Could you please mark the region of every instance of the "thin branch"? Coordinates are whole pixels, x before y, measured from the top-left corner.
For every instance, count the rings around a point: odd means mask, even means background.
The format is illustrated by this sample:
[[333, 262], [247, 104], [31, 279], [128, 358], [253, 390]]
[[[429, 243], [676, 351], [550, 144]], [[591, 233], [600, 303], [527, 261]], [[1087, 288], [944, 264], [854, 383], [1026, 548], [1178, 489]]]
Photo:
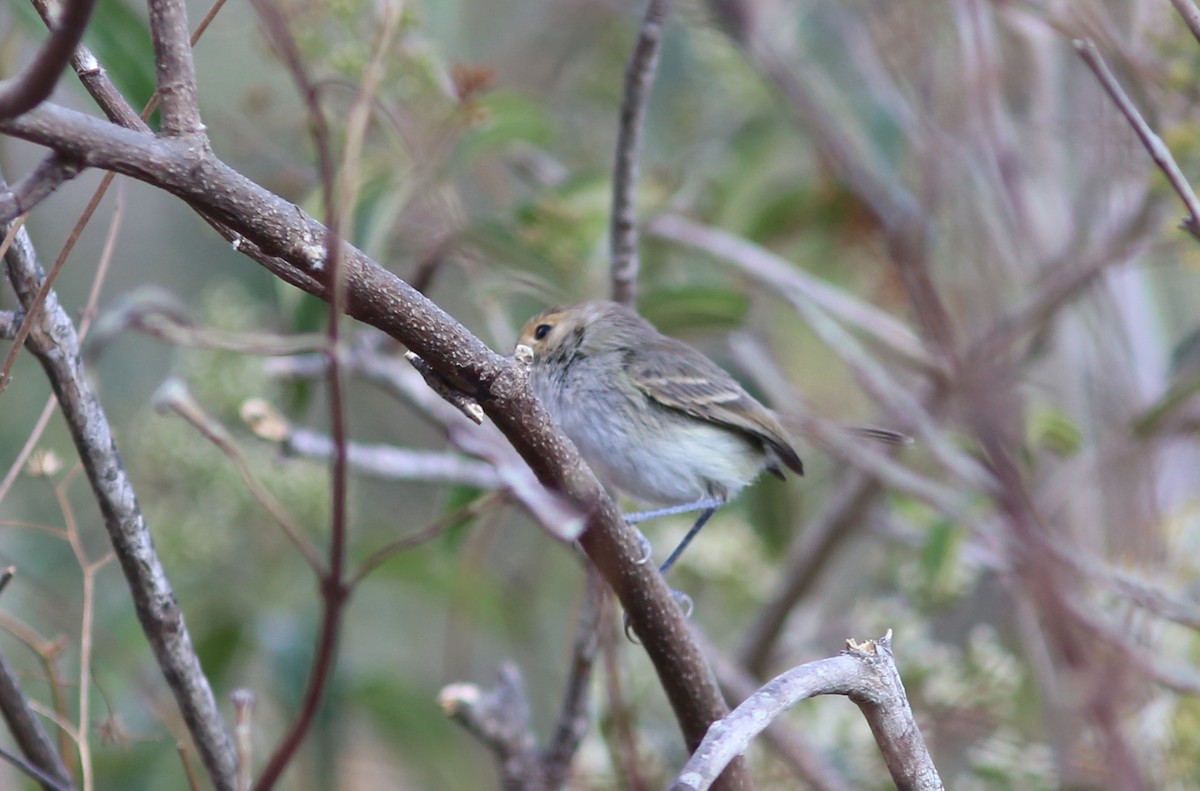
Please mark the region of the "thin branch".
[[542, 773], [534, 735], [531, 728], [529, 706], [518, 667], [506, 662], [500, 669], [495, 687], [486, 691], [473, 684], [458, 683], [447, 686], [439, 693], [438, 701], [443, 711], [487, 745], [494, 752], [501, 777], [501, 788], [505, 791], [551, 791]]
[[[106, 278], [112, 254], [112, 250], [123, 213], [124, 203], [124, 191], [120, 190], [100, 261], [97, 267], [84, 309], [79, 331], [79, 343], [83, 343], [90, 329], [101, 289]], [[38, 419], [31, 430], [23, 446], [0, 484], [0, 502], [3, 502], [17, 476], [39, 441], [58, 403], [52, 395], [47, 401]], [[0, 190], [4, 186], [0, 179]]]
[[847, 695], [859, 706], [868, 722], [897, 788], [915, 791], [936, 791], [944, 787], [913, 717], [891, 650], [891, 633], [890, 629], [884, 637], [860, 643], [848, 639], [846, 649], [839, 656], [807, 663], [777, 677], [737, 707], [730, 715], [715, 723], [671, 787], [671, 791], [701, 791], [710, 787], [721, 769], [731, 760], [745, 751], [752, 739], [785, 711], [800, 701], [820, 695]]
[[64, 183], [72, 179], [81, 172], [82, 168], [75, 162], [53, 153], [47, 156], [15, 184], [0, 190], [0, 206], [11, 207], [11, 211], [18, 215], [26, 213], [34, 208]]
[[48, 98], [86, 28], [96, 0], [68, 0], [56, 24], [52, 26], [50, 36], [20, 74], [14, 78], [0, 82], [0, 119], [16, 116], [28, 111]]
[[74, 791], [75, 787], [68, 782], [60, 781], [34, 764], [25, 760], [18, 755], [0, 746], [0, 758], [10, 763], [16, 768], [38, 782], [47, 791]]
[[170, 137], [203, 135], [204, 129], [199, 112], [197, 87], [185, 3], [181, 0], [150, 0], [148, 4], [150, 30], [155, 53], [156, 79], [156, 93], [161, 101], [161, 134]]
[[338, 203], [337, 177], [331, 146], [331, 133], [315, 86], [310, 79], [296, 41], [279, 7], [270, 0], [251, 0], [269, 41], [288, 69], [305, 103], [316, 149], [326, 226], [321, 240], [325, 258], [319, 267], [327, 284], [328, 319], [327, 374], [332, 443], [331, 484], [331, 519], [327, 569], [321, 580], [322, 617], [314, 658], [300, 707], [291, 726], [278, 743], [254, 787], [259, 791], [272, 788], [299, 748], [313, 722], [332, 675], [347, 597], [351, 590], [346, 580], [348, 459], [346, 418], [341, 359], [341, 317], [345, 310], [346, 287], [341, 227], [353, 227], [353, 191], [362, 136], [365, 132], [371, 102], [369, 97], [382, 78], [382, 59], [400, 16], [390, 5], [363, 84], [366, 100], [357, 105], [350, 120], [344, 166], [343, 204]]
[[469, 396], [450, 387], [434, 372], [432, 368], [417, 355], [410, 351], [405, 354], [405, 358], [421, 375], [428, 385], [444, 399], [477, 425], [482, 424], [484, 413], [482, 407]]
[[[45, 368], [104, 517], [110, 540], [124, 572], [140, 622], [215, 785], [221, 791], [232, 791], [235, 774], [235, 756], [208, 683], [199, 664], [184, 621], [151, 540], [133, 488], [114, 443], [109, 424], [82, 366], [82, 357], [74, 325], [51, 290], [34, 319], [28, 338], [29, 348]], [[27, 234], [21, 228], [6, 256], [10, 281], [27, 312], [46, 282]]]
[[155, 409], [159, 411], [169, 410], [177, 414], [196, 429], [232, 462], [247, 489], [255, 499], [268, 513], [317, 574], [324, 575], [326, 566], [317, 551], [291, 519], [286, 510], [270, 491], [260, 483], [230, 433], [196, 401], [183, 381], [175, 377], [169, 377], [159, 386], [152, 399]]
[[640, 27], [637, 41], [626, 68], [613, 170], [613, 181], [610, 224], [611, 296], [613, 300], [631, 306], [635, 304], [639, 265], [636, 208], [636, 191], [639, 173], [642, 128], [657, 64], [663, 32], [664, 21], [670, 9], [671, 0], [648, 0], [646, 11]]
[[122, 296], [106, 310], [96, 327], [93, 340], [88, 349], [89, 359], [97, 357], [101, 349], [127, 330], [135, 330], [173, 345], [193, 348], [226, 350], [248, 355], [282, 356], [325, 349], [327, 340], [324, 334], [310, 333], [279, 335], [267, 332], [232, 332], [197, 325], [188, 314], [188, 308], [169, 292], [154, 286], [144, 286]]
[[548, 743], [541, 753], [541, 765], [547, 788], [556, 789], [563, 787], [569, 772], [571, 762], [590, 726], [589, 691], [598, 648], [607, 592], [599, 573], [588, 563], [585, 568], [585, 591], [572, 648], [571, 661], [565, 690], [556, 723]]
[[[853, 791], [850, 781], [829, 761], [800, 729], [792, 727], [784, 718], [776, 718], [763, 730], [763, 737], [768, 746], [781, 758], [792, 767], [793, 771], [816, 791]], [[731, 700], [745, 700], [756, 694], [761, 682], [727, 656], [702, 634], [698, 639], [713, 664], [723, 689]]]
[[1151, 129], [1129, 97], [1121, 87], [1092, 41], [1084, 39], [1076, 39], [1073, 43], [1076, 52], [1092, 72], [1122, 114], [1183, 203], [1189, 215], [1180, 226], [1198, 240], [1200, 240], [1200, 202], [1186, 177], [1174, 159], [1169, 149], [1159, 136]]
[[1200, 9], [1190, 0], [1171, 0], [1172, 4], [1183, 20], [1195, 38], [1200, 42]]
[[255, 694], [247, 689], [237, 689], [230, 695], [235, 711], [235, 739], [238, 755], [238, 770], [237, 787], [238, 791], [249, 791], [252, 785], [253, 761], [253, 714], [255, 702]]
[[69, 773], [60, 755], [43, 727], [40, 719], [35, 714], [17, 679], [17, 673], [0, 650], [0, 711], [17, 744], [30, 763], [41, 775], [34, 775], [48, 791], [73, 788]]
[[[493, 424], [486, 423], [476, 426], [472, 413], [478, 405], [474, 399], [452, 389], [420, 358], [405, 356], [421, 374], [370, 347], [366, 344], [353, 344], [344, 356], [347, 369], [414, 407], [444, 428], [452, 445], [465, 454], [483, 460], [495, 470], [503, 487], [522, 505], [532, 518], [556, 540], [570, 542], [577, 539], [586, 524], [580, 509], [558, 493], [543, 486], [525, 461]], [[314, 355], [267, 360], [265, 366], [270, 375], [307, 378], [319, 377], [325, 366], [325, 360]]]
[[797, 603], [812, 589], [834, 550], [852, 532], [851, 528], [862, 520], [863, 515], [881, 494], [881, 488], [874, 477], [857, 471], [849, 471], [838, 476], [836, 488], [824, 501], [821, 511], [806, 524], [802, 534], [792, 547], [779, 572], [777, 586], [746, 631], [739, 657], [740, 664], [756, 675], [761, 676], [768, 670], [775, 645]]
[[733, 264], [768, 288], [787, 292], [810, 301], [842, 322], [866, 334], [874, 344], [895, 355], [921, 372], [945, 375], [945, 369], [928, 351], [914, 332], [904, 323], [885, 311], [822, 279], [809, 274], [796, 264], [780, 257], [768, 250], [725, 231], [699, 223], [680, 215], [666, 214], [654, 218], [646, 228], [654, 237], [700, 250]]
[[[933, 421], [924, 405], [879, 361], [864, 349], [861, 343], [808, 294], [788, 289], [782, 295], [814, 333], [840, 357], [852, 371], [865, 392], [872, 396], [888, 413], [909, 426], [938, 461], [962, 481], [975, 488], [987, 491], [995, 485], [986, 469], [947, 439]], [[779, 265], [774, 255], [749, 241], [718, 230], [674, 221], [668, 227], [675, 241], [726, 261], [753, 276], [761, 277], [763, 271], [776, 269]], [[764, 281], [775, 287], [774, 278]]]
[[[423, 451], [383, 444], [350, 442], [347, 447], [349, 465], [356, 473], [385, 480], [460, 484], [486, 489], [497, 488], [502, 480], [493, 465], [468, 459], [455, 453], [434, 451]], [[333, 443], [327, 435], [304, 428], [291, 426], [281, 444], [285, 453], [317, 460], [330, 460], [333, 450]]]
[[359, 583], [388, 559], [402, 552], [408, 551], [429, 542], [449, 529], [466, 521], [477, 517], [497, 503], [501, 496], [499, 492], [491, 492], [483, 495], [459, 510], [438, 519], [426, 527], [412, 534], [388, 543], [371, 553], [351, 576], [347, 584], [350, 589], [356, 588]]

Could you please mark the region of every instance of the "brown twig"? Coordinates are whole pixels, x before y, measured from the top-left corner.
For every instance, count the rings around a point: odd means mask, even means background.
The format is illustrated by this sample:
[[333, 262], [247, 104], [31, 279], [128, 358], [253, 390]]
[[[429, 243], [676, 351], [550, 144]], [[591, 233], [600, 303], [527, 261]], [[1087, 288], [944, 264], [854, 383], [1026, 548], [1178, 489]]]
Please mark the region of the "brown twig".
[[35, 775], [47, 791], [73, 788], [69, 773], [61, 757], [42, 725], [41, 720], [33, 711], [17, 679], [16, 671], [9, 663], [4, 653], [0, 651], [0, 711], [18, 746], [29, 762], [43, 776]]
[[268, 489], [260, 483], [230, 433], [197, 402], [181, 379], [170, 377], [159, 386], [152, 399], [155, 409], [161, 411], [169, 410], [177, 414], [222, 452], [233, 464], [247, 489], [255, 499], [268, 513], [317, 574], [323, 576], [326, 572], [324, 562], [317, 551], [291, 519], [286, 510]]
[[1129, 97], [1121, 87], [1092, 41], [1079, 38], [1072, 43], [1076, 52], [1092, 72], [1130, 126], [1183, 203], [1188, 215], [1181, 227], [1200, 241], [1200, 202], [1186, 177], [1174, 159], [1169, 149], [1159, 136], [1151, 129]]
[[584, 569], [585, 588], [571, 654], [571, 661], [564, 693], [556, 723], [546, 746], [541, 752], [541, 765], [547, 788], [556, 789], [563, 787], [569, 772], [571, 762], [589, 728], [590, 722], [589, 690], [599, 642], [607, 592], [599, 573], [588, 563]]
[[628, 791], [648, 791], [649, 785], [643, 775], [635, 726], [635, 713], [625, 693], [621, 673], [620, 653], [619, 649], [625, 639], [624, 635], [618, 632], [615, 608], [605, 607], [601, 629], [601, 647], [604, 669], [608, 714], [611, 721], [611, 735], [608, 739], [610, 751], [619, 776]]
[[238, 770], [237, 785], [238, 791], [249, 791], [252, 785], [253, 769], [253, 714], [255, 702], [255, 694], [247, 689], [237, 689], [230, 695], [235, 711], [235, 725], [234, 730], [238, 756]]
[[199, 114], [197, 87], [185, 3], [180, 0], [152, 0], [148, 3], [150, 31], [155, 53], [156, 81], [156, 93], [161, 102], [161, 133], [169, 138], [194, 136], [204, 137], [204, 127]]
[[665, 19], [670, 9], [671, 0], [648, 0], [645, 15], [639, 28], [638, 38], [626, 68], [614, 162], [610, 225], [611, 299], [630, 306], [635, 305], [639, 264], [636, 200], [642, 128], [658, 60]]
[[426, 527], [412, 534], [388, 543], [371, 553], [350, 577], [348, 587], [353, 589], [367, 576], [388, 559], [396, 555], [427, 543], [451, 528], [477, 516], [495, 504], [499, 498], [498, 492], [491, 492], [481, 496], [461, 509], [438, 519]]
[[[270, 0], [251, 0], [270, 43], [284, 62], [306, 106], [316, 151], [325, 219], [324, 233], [319, 237], [323, 250], [323, 258], [314, 269], [326, 285], [328, 316], [327, 376], [332, 441], [331, 486], [331, 524], [326, 569], [320, 580], [322, 613], [313, 662], [298, 712], [266, 763], [254, 787], [259, 791], [266, 791], [273, 787], [300, 747], [316, 715], [332, 675], [346, 602], [351, 591], [346, 578], [347, 530], [347, 436], [341, 360], [341, 317], [345, 309], [344, 254], [341, 229], [352, 212], [353, 196], [344, 194], [345, 205], [338, 203], [337, 177], [331, 145], [332, 137], [315, 85], [311, 81], [296, 41], [279, 7]], [[346, 156], [356, 162], [358, 157], [351, 152], [365, 128], [369, 97], [357, 114]], [[367, 80], [377, 85], [379, 76], [378, 60], [395, 26], [386, 23]], [[343, 175], [351, 181], [349, 167]]]
[[529, 705], [519, 671], [515, 664], [505, 663], [500, 669], [496, 684], [491, 690], [483, 690], [473, 684], [452, 684], [441, 690], [438, 700], [443, 711], [485, 743], [494, 752], [501, 777], [501, 788], [505, 791], [551, 791], [543, 776], [530, 721]]

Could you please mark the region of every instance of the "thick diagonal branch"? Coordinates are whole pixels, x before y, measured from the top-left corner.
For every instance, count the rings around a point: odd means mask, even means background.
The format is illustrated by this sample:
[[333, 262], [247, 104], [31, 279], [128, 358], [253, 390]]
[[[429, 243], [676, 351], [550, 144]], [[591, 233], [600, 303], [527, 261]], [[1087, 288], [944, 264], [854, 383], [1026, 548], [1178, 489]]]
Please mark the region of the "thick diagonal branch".
[[[715, 679], [659, 573], [641, 560], [642, 546], [572, 444], [560, 436], [510, 360], [494, 352], [426, 297], [350, 245], [343, 245], [342, 272], [346, 313], [391, 335], [427, 361], [448, 384], [475, 398], [545, 485], [565, 495], [587, 514], [587, 528], [579, 543], [619, 597], [655, 667], [689, 748], [698, 744], [709, 724], [728, 711]], [[173, 193], [254, 245], [257, 252], [271, 261], [271, 271], [321, 299], [329, 299], [328, 274], [324, 269], [326, 228], [296, 207], [229, 168], [206, 148], [126, 130], [60, 107], [45, 105], [20, 118], [0, 123], [0, 130], [70, 155], [87, 164], [127, 174]], [[744, 788], [748, 782], [744, 770], [735, 763], [722, 779], [722, 788]]]

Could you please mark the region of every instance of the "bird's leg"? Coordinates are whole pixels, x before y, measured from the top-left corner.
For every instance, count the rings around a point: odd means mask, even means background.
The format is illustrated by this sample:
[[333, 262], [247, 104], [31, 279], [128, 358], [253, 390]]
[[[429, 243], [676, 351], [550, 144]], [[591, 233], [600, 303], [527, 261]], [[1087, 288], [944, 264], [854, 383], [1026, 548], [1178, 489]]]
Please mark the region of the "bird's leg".
[[[631, 526], [641, 522], [660, 517], [685, 513], [701, 510], [714, 510], [724, 502], [716, 498], [706, 498], [699, 501], [652, 510], [637, 512], [622, 516], [623, 520]], [[644, 534], [638, 531], [639, 540], [644, 553], [637, 565], [642, 565], [652, 558], [653, 549], [651, 544]], [[673, 555], [669, 565], [681, 550], [680, 547]], [[692, 533], [685, 539], [684, 544], [691, 540]], [[699, 527], [694, 527], [692, 531], [698, 531]], [[705, 522], [708, 517], [701, 517]]]
[[715, 512], [716, 506], [711, 506], [705, 508], [696, 521], [687, 533], [660, 568], [660, 573], [664, 575], [673, 565], [678, 559], [689, 544], [700, 531]]
[[[719, 501], [710, 501], [712, 505], [702, 506], [704, 510], [690, 529], [659, 569], [661, 575], [665, 575], [682, 554], [686, 548], [716, 511]], [[690, 617], [694, 608], [691, 596], [669, 587], [672, 597], [685, 613], [684, 618]], [[632, 642], [637, 642], [627, 613], [624, 619], [624, 630], [627, 638]], [[672, 513], [680, 513], [689, 510], [695, 510], [695, 503], [690, 506], [680, 506], [663, 510]], [[642, 534], [642, 539], [649, 549], [649, 543]], [[647, 512], [656, 515], [668, 515], [657, 512]], [[634, 514], [646, 518], [643, 514]]]
[[628, 524], [634, 524], [656, 518], [703, 510], [714, 510], [725, 502], [719, 499], [710, 497], [694, 502], [652, 510], [637, 512], [623, 516], [624, 521]]

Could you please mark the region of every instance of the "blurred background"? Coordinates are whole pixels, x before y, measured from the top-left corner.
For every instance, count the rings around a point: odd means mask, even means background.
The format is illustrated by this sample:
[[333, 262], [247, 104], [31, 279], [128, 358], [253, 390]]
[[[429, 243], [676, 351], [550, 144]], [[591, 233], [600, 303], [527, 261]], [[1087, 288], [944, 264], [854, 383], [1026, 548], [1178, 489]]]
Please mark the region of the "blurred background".
[[[1197, 788], [1200, 782], [1197, 562], [1200, 539], [1200, 281], [1196, 240], [1177, 228], [1183, 209], [1071, 44], [1089, 37], [1187, 172], [1196, 172], [1198, 43], [1167, 3], [687, 0], [669, 18], [646, 123], [637, 203], [643, 221], [638, 309], [661, 329], [701, 348], [782, 413], [798, 436], [808, 475], [784, 484], [768, 477], [721, 510], [673, 573], [672, 584], [695, 599], [694, 619], [723, 659], [763, 679], [889, 629], [914, 711], [948, 787], [959, 789]], [[509, 352], [523, 320], [548, 305], [608, 294], [611, 170], [624, 72], [644, 6], [596, 0], [281, 1], [332, 125], [335, 147], [389, 14], [398, 19], [368, 131], [349, 237], [499, 350]], [[68, 311], [79, 316], [107, 258], [88, 347], [91, 371], [207, 672], [222, 704], [239, 687], [256, 693], [255, 748], [265, 756], [293, 712], [308, 672], [320, 604], [314, 576], [222, 452], [176, 415], [154, 412], [153, 394], [168, 376], [179, 376], [299, 527], [321, 546], [328, 527], [328, 468], [247, 423], [247, 401], [320, 434], [330, 425], [324, 387], [299, 365], [236, 351], [186, 348], [129, 328], [128, 317], [152, 304], [244, 341], [322, 330], [327, 310], [237, 254], [179, 201], [119, 178], [68, 261], [57, 290]], [[457, 680], [491, 685], [502, 661], [519, 665], [543, 737], [557, 713], [584, 587], [581, 557], [540, 530], [519, 506], [472, 483], [357, 473], [351, 482], [353, 560], [477, 503], [428, 542], [388, 558], [355, 589], [328, 704], [284, 786], [296, 789], [476, 789], [496, 782], [490, 754], [437, 708], [438, 689]], [[39, 704], [75, 721], [86, 577], [65, 535], [74, 531], [88, 562], [104, 558], [107, 538], [62, 421], [53, 413], [33, 455], [0, 500], [0, 563], [19, 570], [0, 601], [0, 644]], [[195, 48], [202, 110], [215, 151], [234, 168], [321, 217], [313, 144], [302, 103], [245, 4], [228, 5]], [[150, 655], [114, 562], [94, 569], [90, 739], [97, 788], [180, 788], [186, 780], [175, 742], [186, 735]], [[594, 725], [576, 760], [572, 788], [661, 788], [686, 753], [646, 656], [608, 623], [604, 666], [593, 681]], [[802, 703], [786, 720], [851, 788], [892, 788], [862, 715], [845, 699]], [[362, 375], [350, 381], [348, 413], [352, 440], [445, 452], [447, 429], [418, 405]], [[141, 107], [154, 87], [144, 7], [125, 0], [100, 0], [86, 40], [132, 104]], [[50, 386], [26, 353], [0, 401], [0, 474], [7, 473], [45, 408]], [[100, 178], [85, 172], [32, 213], [27, 226], [48, 267]], [[14, 75], [44, 35], [40, 20], [21, 0], [0, 5], [0, 75]], [[758, 745], [748, 755], [763, 789], [805, 783], [776, 752]], [[13, 182], [40, 158], [36, 147], [0, 138], [0, 171]], [[872, 446], [836, 424], [876, 425], [913, 434], [911, 448]], [[683, 516], [646, 526], [660, 558], [690, 524]], [[400, 352], [348, 320], [360, 347], [395, 364]], [[73, 76], [64, 76], [54, 100], [94, 112]], [[26, 782], [0, 766], [0, 785]], [[189, 3], [193, 24], [209, 6]], [[5, 283], [0, 310], [16, 305]]]

